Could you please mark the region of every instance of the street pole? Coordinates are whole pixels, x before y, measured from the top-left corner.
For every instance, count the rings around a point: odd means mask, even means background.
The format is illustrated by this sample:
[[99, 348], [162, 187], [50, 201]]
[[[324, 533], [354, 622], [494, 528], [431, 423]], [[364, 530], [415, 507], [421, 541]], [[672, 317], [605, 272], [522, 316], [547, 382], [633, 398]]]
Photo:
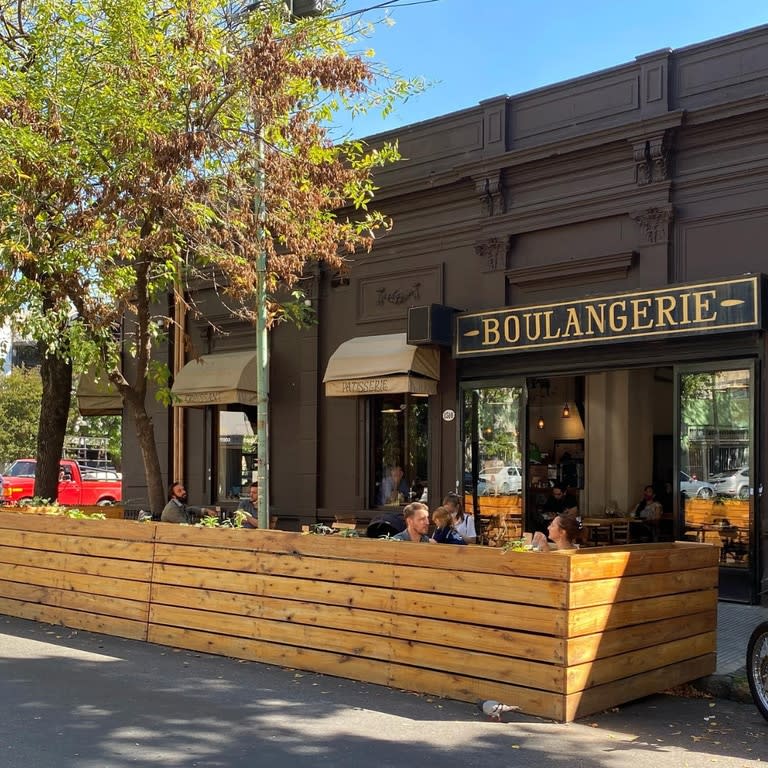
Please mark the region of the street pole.
[[[261, 529], [269, 529], [269, 454], [269, 370], [270, 362], [267, 302], [267, 259], [265, 245], [266, 230], [265, 181], [263, 167], [264, 149], [263, 128], [259, 119], [257, 126], [256, 206], [258, 249], [256, 264], [256, 333], [257, 367], [256, 393], [257, 409], [257, 481], [259, 486], [258, 503], [258, 522]], [[290, 20], [320, 15], [325, 9], [325, 0], [290, 0], [286, 3]], [[249, 5], [246, 11], [259, 6], [260, 2]]]
[[257, 129], [256, 214], [258, 225], [258, 249], [256, 265], [256, 328], [257, 374], [256, 388], [257, 396], [257, 479], [259, 487], [258, 500], [258, 522], [261, 529], [269, 529], [269, 423], [268, 413], [269, 405], [269, 349], [266, 282], [267, 278], [267, 261], [265, 243], [265, 181], [263, 167], [264, 144], [261, 123]]

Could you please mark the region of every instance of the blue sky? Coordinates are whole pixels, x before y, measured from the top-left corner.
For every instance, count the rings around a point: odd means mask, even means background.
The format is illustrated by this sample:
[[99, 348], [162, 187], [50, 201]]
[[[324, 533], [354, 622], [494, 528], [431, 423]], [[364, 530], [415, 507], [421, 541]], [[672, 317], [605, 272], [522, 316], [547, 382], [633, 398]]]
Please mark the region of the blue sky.
[[[764, 0], [645, 0], [641, 4], [622, 0], [541, 0], [537, 2], [517, 0], [444, 0], [418, 5], [406, 5], [414, 0], [401, 0], [389, 10], [394, 26], [377, 25], [370, 42], [378, 60], [403, 77], [421, 76], [434, 83], [425, 93], [399, 106], [385, 121], [374, 114], [354, 121], [351, 133], [357, 136], [366, 136], [476, 105], [479, 101], [502, 94], [512, 95], [634, 60], [636, 56], [663, 48], [679, 48], [768, 23], [768, 3]], [[346, 11], [372, 6], [379, 0], [347, 0]], [[381, 10], [365, 15], [370, 22], [382, 17]]]

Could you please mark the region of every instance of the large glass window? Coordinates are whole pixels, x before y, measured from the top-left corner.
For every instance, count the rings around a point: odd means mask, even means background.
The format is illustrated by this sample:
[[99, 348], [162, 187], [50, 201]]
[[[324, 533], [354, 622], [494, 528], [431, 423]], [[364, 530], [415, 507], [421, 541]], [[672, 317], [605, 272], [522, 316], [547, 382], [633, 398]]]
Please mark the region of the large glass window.
[[470, 513], [477, 512], [481, 543], [500, 544], [511, 538], [520, 536], [522, 528], [522, 498], [524, 475], [522, 456], [522, 429], [524, 409], [524, 386], [508, 387], [487, 387], [468, 389], [464, 391], [462, 437], [463, 445], [465, 510]]
[[429, 470], [428, 453], [429, 401], [427, 397], [399, 394], [370, 398], [372, 451], [372, 497], [370, 501], [373, 506], [400, 506], [414, 500], [421, 500], [428, 504]]
[[748, 570], [753, 551], [753, 536], [752, 527], [755, 486], [752, 457], [754, 412], [752, 369], [747, 367], [730, 370], [698, 370], [681, 372], [679, 379], [680, 398], [679, 453], [679, 491], [684, 536], [720, 546], [720, 564], [729, 568]]
[[219, 426], [217, 494], [217, 500], [222, 501], [236, 499], [247, 494], [247, 489], [251, 482], [256, 480], [257, 467], [255, 462], [256, 446], [255, 426], [256, 422], [256, 409], [245, 406], [231, 406], [232, 410], [219, 410]]

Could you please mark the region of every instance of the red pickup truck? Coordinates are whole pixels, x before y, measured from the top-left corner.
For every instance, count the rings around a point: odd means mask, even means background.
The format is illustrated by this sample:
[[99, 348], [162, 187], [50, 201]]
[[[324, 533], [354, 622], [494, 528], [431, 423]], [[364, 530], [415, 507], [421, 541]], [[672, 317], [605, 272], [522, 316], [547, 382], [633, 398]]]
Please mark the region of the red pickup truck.
[[[114, 470], [99, 470], [82, 467], [74, 460], [62, 459], [60, 463], [60, 479], [58, 489], [58, 503], [65, 506], [90, 505], [107, 505], [119, 502], [122, 497], [122, 479]], [[29, 501], [34, 497], [34, 482], [36, 466], [36, 460], [27, 458], [14, 461], [3, 475], [2, 493], [4, 503]]]

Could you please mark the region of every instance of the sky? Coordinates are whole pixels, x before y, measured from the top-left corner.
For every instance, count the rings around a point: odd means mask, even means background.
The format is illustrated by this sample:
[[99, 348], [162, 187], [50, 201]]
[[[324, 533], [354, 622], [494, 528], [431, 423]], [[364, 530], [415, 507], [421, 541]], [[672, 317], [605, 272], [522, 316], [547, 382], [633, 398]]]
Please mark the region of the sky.
[[[432, 84], [425, 92], [400, 105], [386, 120], [375, 114], [353, 120], [350, 133], [360, 138], [477, 105], [479, 101], [501, 95], [513, 95], [633, 61], [634, 57], [664, 48], [676, 49], [768, 23], [768, 2], [761, 0], [649, 0], [638, 3], [620, 0], [446, 0], [416, 4], [419, 0], [397, 0], [388, 12], [395, 25], [377, 24], [369, 42], [377, 60], [404, 78], [420, 76]], [[372, 6], [382, 0], [346, 0], [346, 12]], [[364, 17], [372, 22], [383, 17], [383, 10], [369, 12]]]

